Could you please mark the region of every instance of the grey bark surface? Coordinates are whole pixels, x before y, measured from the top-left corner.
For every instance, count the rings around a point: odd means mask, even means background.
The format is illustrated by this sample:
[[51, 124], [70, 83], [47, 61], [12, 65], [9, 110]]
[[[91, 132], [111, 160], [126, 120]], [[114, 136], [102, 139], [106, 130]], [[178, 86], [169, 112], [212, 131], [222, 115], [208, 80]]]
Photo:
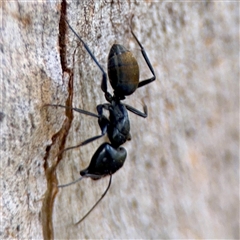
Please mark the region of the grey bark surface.
[[[49, 2], [41, 3], [14, 1], [1, 3], [1, 95], [0, 102], [1, 156], [1, 238], [40, 239], [127, 238], [158, 239], [203, 238], [239, 239], [239, 51], [239, 2], [174, 3], [163, 1], [99, 1]], [[61, 149], [75, 145], [88, 138], [101, 134], [95, 118], [54, 107], [44, 107], [44, 104], [67, 104], [94, 112], [97, 104], [106, 102], [100, 89], [101, 73], [81, 44], [60, 18], [63, 13], [72, 26], [86, 42], [102, 66], [106, 69], [108, 52], [113, 43], [118, 42], [131, 50], [139, 61], [142, 79], [152, 76], [129, 30], [129, 23], [133, 14], [133, 30], [145, 48], [156, 73], [156, 81], [138, 90], [124, 101], [140, 110], [145, 102], [148, 107], [148, 116], [145, 120], [129, 112], [132, 140], [123, 145], [129, 152], [124, 167], [113, 175], [112, 185], [107, 195], [95, 210], [79, 225], [74, 225], [92, 206], [102, 194], [108, 183], [108, 177], [98, 181], [87, 179], [67, 188], [57, 190], [57, 185], [71, 182], [79, 177], [79, 171], [87, 167], [93, 154], [102, 142], [107, 141], [106, 137], [82, 147], [57, 156]]]

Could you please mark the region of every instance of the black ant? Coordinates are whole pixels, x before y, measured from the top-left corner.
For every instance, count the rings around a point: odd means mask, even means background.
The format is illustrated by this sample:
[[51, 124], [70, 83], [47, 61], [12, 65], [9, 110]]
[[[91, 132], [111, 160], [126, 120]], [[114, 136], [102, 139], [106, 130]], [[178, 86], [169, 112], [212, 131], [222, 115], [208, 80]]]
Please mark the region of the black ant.
[[[94, 180], [97, 180], [110, 174], [109, 184], [101, 197], [87, 213], [83, 218], [76, 223], [77, 225], [84, 220], [103, 198], [106, 194], [110, 187], [113, 174], [122, 167], [127, 156], [127, 152], [121, 145], [131, 139], [130, 130], [130, 124], [127, 110], [141, 117], [146, 118], [147, 116], [147, 105], [143, 106], [144, 113], [128, 105], [121, 102], [127, 96], [132, 94], [136, 89], [154, 81], [156, 77], [153, 68], [141, 43], [131, 29], [131, 33], [141, 49], [142, 54], [149, 68], [153, 75], [153, 77], [145, 80], [139, 81], [139, 67], [137, 62], [132, 53], [123, 46], [118, 44], [113, 45], [108, 56], [108, 75], [111, 85], [114, 90], [113, 97], [107, 90], [107, 75], [97, 60], [81, 37], [77, 34], [67, 21], [66, 22], [71, 30], [82, 43], [87, 51], [102, 73], [102, 77], [101, 88], [108, 103], [98, 105], [96, 108], [98, 114], [92, 113], [81, 109], [68, 107], [61, 105], [54, 105], [48, 104], [48, 106], [52, 106], [68, 108], [83, 114], [98, 118], [98, 123], [101, 130], [101, 135], [90, 138], [75, 146], [64, 149], [61, 153], [64, 151], [85, 145], [107, 134], [109, 139], [110, 143], [103, 143], [94, 154], [88, 167], [80, 172], [81, 178], [71, 183], [63, 185], [59, 185], [58, 187], [65, 187], [77, 182], [86, 177], [89, 177]], [[103, 115], [103, 111], [104, 109], [109, 111], [109, 118]]]

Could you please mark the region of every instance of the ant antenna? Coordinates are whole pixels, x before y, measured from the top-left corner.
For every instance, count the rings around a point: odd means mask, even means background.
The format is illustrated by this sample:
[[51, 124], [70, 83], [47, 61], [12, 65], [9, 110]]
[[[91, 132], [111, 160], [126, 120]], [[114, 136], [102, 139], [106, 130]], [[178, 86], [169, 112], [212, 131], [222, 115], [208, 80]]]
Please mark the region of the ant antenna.
[[109, 184], [108, 185], [105, 191], [100, 198], [87, 213], [76, 223], [74, 224], [77, 225], [83, 221], [92, 211], [99, 203], [104, 197], [108, 191], [110, 187], [112, 178], [112, 174], [110, 174]]
[[67, 184], [59, 185], [56, 187], [61, 188], [66, 187], [76, 183], [82, 180], [84, 177], [80, 177], [80, 178], [74, 181]]

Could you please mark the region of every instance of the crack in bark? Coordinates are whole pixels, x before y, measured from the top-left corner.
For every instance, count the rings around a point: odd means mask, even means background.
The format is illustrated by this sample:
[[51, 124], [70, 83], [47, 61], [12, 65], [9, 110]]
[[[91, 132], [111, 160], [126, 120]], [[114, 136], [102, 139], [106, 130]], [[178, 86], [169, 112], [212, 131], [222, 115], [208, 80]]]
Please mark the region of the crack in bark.
[[[63, 124], [61, 128], [58, 132], [53, 135], [52, 140], [52, 144], [46, 148], [46, 153], [44, 159], [44, 166], [46, 175], [47, 183], [47, 188], [43, 202], [42, 211], [42, 221], [43, 235], [44, 239], [54, 239], [53, 222], [52, 223], [54, 201], [58, 190], [57, 185], [56, 168], [58, 164], [62, 159], [62, 154], [57, 153], [61, 153], [65, 146], [65, 144], [71, 125], [73, 118], [73, 111], [70, 109], [66, 109], [65, 112], [66, 117]], [[66, 72], [69, 76], [68, 89], [68, 96], [65, 105], [72, 107], [73, 93], [73, 70], [67, 67], [66, 52], [67, 52], [65, 43], [66, 41], [66, 34], [67, 26], [65, 21], [67, 6], [66, 0], [62, 0], [61, 5], [60, 17], [59, 26], [59, 39], [60, 59], [62, 70], [62, 77]], [[57, 158], [53, 162], [53, 158]]]

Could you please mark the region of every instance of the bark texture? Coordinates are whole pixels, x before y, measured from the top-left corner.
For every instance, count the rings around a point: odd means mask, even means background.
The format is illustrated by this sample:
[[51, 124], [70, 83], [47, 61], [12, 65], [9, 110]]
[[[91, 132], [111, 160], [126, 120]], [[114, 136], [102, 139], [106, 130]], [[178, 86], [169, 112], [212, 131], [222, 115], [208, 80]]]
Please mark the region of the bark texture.
[[[239, 94], [239, 2], [202, 2], [174, 3], [163, 1], [98, 1], [41, 2], [5, 1], [1, 3], [2, 26], [1, 49], [1, 96], [0, 100], [1, 156], [1, 238], [38, 239], [131, 238], [165, 239], [196, 238], [239, 239]], [[105, 70], [108, 53], [113, 43], [118, 42], [131, 50], [139, 61], [142, 79], [152, 76], [129, 30], [129, 22], [133, 15], [133, 30], [145, 48], [156, 73], [157, 80], [128, 97], [125, 102], [141, 110], [144, 102], [148, 107], [149, 116], [145, 120], [129, 112], [132, 140], [123, 145], [129, 151], [126, 163], [113, 177], [112, 185], [107, 195], [97, 208], [79, 225], [74, 225], [92, 206], [107, 187], [108, 178], [97, 181], [86, 179], [68, 188], [58, 189], [56, 185], [70, 182], [78, 178], [80, 170], [87, 167], [93, 154], [102, 142], [107, 141], [106, 137], [80, 148], [57, 155], [61, 150], [101, 133], [96, 118], [53, 107], [44, 107], [44, 104], [62, 104], [96, 112], [95, 106], [106, 101], [100, 88], [101, 73], [82, 45], [66, 25], [62, 16], [66, 17], [71, 25], [87, 44]]]

